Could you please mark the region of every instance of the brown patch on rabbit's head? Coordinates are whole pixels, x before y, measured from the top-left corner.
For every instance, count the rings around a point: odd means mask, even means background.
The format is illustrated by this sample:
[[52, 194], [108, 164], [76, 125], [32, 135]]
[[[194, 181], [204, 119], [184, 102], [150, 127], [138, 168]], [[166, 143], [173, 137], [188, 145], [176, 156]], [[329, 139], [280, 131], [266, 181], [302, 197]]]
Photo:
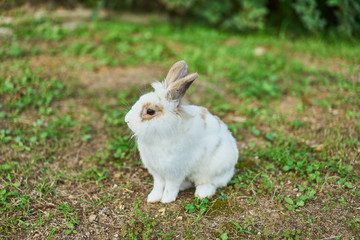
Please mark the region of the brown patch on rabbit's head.
[[140, 117], [142, 122], [147, 121], [148, 121], [163, 114], [163, 106], [158, 104], [149, 103], [145, 103], [147, 104], [144, 104], [140, 113]]

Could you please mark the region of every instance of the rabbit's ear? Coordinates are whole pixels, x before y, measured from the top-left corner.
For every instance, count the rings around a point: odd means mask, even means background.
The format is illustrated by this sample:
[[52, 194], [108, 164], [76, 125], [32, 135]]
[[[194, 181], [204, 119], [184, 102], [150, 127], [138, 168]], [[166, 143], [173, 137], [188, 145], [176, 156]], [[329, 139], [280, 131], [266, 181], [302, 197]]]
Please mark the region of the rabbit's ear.
[[170, 90], [169, 88], [166, 97], [169, 100], [176, 100], [180, 101], [190, 86], [193, 82], [199, 75], [196, 73], [192, 73], [185, 77], [178, 80], [170, 86]]
[[166, 77], [165, 82], [165, 87], [167, 88], [172, 84], [178, 80], [186, 76], [187, 75], [188, 67], [185, 61], [182, 60], [175, 63], [170, 69]]

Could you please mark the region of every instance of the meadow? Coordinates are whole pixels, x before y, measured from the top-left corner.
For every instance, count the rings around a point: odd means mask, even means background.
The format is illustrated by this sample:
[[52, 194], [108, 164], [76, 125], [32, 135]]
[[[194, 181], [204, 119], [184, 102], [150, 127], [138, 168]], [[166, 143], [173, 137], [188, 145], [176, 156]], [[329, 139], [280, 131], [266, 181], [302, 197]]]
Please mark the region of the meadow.
[[[0, 20], [0, 28], [9, 30], [0, 36], [0, 239], [281, 239], [360, 239], [360, 49], [358, 40], [328, 40], [322, 37], [305, 37], [288, 34], [262, 33], [245, 34], [225, 32], [189, 24], [185, 25], [174, 24], [160, 16], [109, 13], [99, 14], [98, 19], [90, 22], [91, 11], [80, 9], [70, 11], [62, 9], [49, 11], [41, 9], [18, 8], [4, 13]], [[200, 76], [186, 95], [188, 103], [204, 106], [223, 120], [236, 138], [240, 154], [235, 175], [227, 187], [218, 190], [213, 198], [201, 200], [194, 198], [194, 189], [181, 192], [175, 202], [168, 204], [146, 203], [146, 197], [152, 188], [152, 178], [142, 164], [134, 141], [124, 121], [124, 116], [133, 104], [142, 94], [151, 90], [150, 83], [164, 78], [170, 66], [179, 59], [188, 62], [190, 72], [198, 72]]]

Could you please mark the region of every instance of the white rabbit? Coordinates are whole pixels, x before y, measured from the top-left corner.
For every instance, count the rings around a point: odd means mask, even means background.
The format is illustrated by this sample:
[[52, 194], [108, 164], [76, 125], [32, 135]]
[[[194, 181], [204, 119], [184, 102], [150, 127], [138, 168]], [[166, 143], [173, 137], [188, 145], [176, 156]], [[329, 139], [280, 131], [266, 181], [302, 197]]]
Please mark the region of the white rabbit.
[[234, 174], [234, 167], [238, 159], [238, 151], [236, 142], [225, 124], [217, 117], [208, 112], [206, 108], [190, 105], [182, 105], [181, 100], [187, 90], [197, 77], [197, 73], [187, 75], [187, 64], [183, 61], [179, 61], [172, 66], [164, 82], [156, 82], [152, 84], [155, 91], [143, 95], [132, 107], [125, 117], [125, 121], [133, 132], [136, 138], [141, 158], [145, 166], [153, 177], [154, 181], [154, 187], [147, 199], [148, 202], [160, 201], [164, 203], [175, 201], [179, 191], [196, 186], [195, 196], [201, 198], [210, 197], [215, 193], [217, 188], [225, 186]]

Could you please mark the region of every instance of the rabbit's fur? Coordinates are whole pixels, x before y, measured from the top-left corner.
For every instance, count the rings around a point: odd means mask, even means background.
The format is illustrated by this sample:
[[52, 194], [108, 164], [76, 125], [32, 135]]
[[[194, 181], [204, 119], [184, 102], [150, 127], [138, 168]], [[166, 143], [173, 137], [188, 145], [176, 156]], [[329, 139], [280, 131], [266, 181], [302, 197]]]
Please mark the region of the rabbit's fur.
[[236, 142], [225, 124], [217, 117], [213, 115], [205, 108], [197, 106], [181, 104], [181, 99], [194, 80], [199, 76], [196, 72], [187, 76], [187, 64], [182, 60], [173, 65], [163, 83], [157, 82], [152, 84], [155, 91], [143, 95], [132, 107], [125, 117], [125, 121], [133, 132], [136, 138], [141, 158], [145, 166], [153, 177], [154, 181], [154, 187], [147, 199], [148, 202], [160, 201], [164, 203], [175, 201], [179, 191], [196, 186], [195, 196], [201, 198], [210, 197], [215, 193], [217, 188], [225, 186], [234, 174], [234, 167], [238, 159], [238, 151]]

